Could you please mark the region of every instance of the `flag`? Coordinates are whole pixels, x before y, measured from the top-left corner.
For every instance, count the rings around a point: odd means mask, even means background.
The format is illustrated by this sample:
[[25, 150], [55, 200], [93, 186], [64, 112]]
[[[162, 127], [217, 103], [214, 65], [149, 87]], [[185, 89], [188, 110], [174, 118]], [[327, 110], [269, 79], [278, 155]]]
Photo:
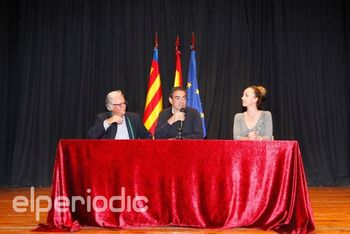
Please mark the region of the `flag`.
[[176, 59], [175, 77], [174, 82], [174, 87], [178, 87], [178, 86], [182, 87], [182, 76], [181, 61], [180, 57], [181, 53], [179, 49], [179, 44], [180, 46], [179, 40], [179, 36], [177, 36], [175, 45], [176, 47], [175, 53]]
[[162, 93], [160, 76], [158, 58], [158, 45], [156, 41], [156, 45], [154, 48], [153, 58], [150, 73], [148, 86], [147, 90], [147, 94], [143, 120], [144, 125], [149, 132], [154, 135], [158, 120], [159, 113], [162, 111], [162, 104], [163, 102], [162, 97]]
[[203, 135], [205, 138], [206, 136], [206, 127], [205, 123], [204, 114], [200, 98], [199, 88], [197, 83], [196, 70], [196, 59], [195, 55], [194, 42], [191, 47], [191, 55], [188, 74], [187, 89], [187, 106], [191, 107], [195, 109], [199, 112], [202, 121]]

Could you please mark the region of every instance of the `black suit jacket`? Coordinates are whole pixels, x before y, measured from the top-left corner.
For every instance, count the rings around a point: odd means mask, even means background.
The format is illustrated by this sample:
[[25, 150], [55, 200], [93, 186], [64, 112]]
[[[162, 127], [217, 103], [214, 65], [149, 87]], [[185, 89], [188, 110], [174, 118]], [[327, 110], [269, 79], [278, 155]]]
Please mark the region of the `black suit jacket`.
[[[183, 122], [183, 129], [182, 134], [183, 138], [192, 139], [203, 139], [202, 121], [198, 112], [195, 108], [187, 107], [185, 110], [185, 119]], [[168, 139], [175, 138], [178, 134], [178, 128], [180, 121], [175, 122], [171, 125], [167, 122], [169, 118], [173, 115], [171, 106], [170, 108], [165, 109], [160, 113], [158, 122], [155, 133], [155, 138], [160, 139]]]
[[[115, 139], [116, 134], [118, 130], [118, 123], [113, 123], [106, 131], [103, 125], [104, 120], [111, 117], [111, 112], [98, 113], [94, 126], [89, 129], [87, 133], [87, 137], [93, 139]], [[151, 134], [147, 131], [142, 122], [140, 116], [136, 113], [130, 112], [126, 112], [125, 116], [127, 128], [129, 135], [130, 139], [146, 139], [151, 138]]]

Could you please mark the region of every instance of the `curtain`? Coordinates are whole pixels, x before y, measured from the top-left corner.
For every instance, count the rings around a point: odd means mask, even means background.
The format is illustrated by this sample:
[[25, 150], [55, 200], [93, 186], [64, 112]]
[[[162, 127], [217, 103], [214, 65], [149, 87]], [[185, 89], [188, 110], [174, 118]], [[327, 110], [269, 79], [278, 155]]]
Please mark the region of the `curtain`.
[[50, 185], [57, 140], [64, 138], [84, 138], [87, 130], [94, 122], [96, 114], [105, 110], [104, 102], [106, 94], [112, 90], [123, 89], [129, 104], [128, 110], [143, 115], [149, 71], [154, 43], [154, 32], [159, 34], [159, 62], [164, 101], [168, 105], [167, 95], [173, 85], [175, 70], [175, 38], [179, 35], [184, 84], [186, 82], [190, 53], [191, 32], [195, 32], [196, 39], [197, 76], [207, 127], [208, 139], [232, 139], [233, 114], [242, 111], [240, 98], [246, 86], [258, 84], [265, 86], [269, 92], [263, 108], [272, 112], [275, 140], [299, 140], [309, 185], [350, 185], [349, 131], [350, 3], [345, 0], [265, 0], [181, 0], [175, 1], [147, 0], [72, 0], [4, 0], [1, 7], [0, 68], [2, 76], [1, 98], [0, 177], [1, 184], [14, 185]]

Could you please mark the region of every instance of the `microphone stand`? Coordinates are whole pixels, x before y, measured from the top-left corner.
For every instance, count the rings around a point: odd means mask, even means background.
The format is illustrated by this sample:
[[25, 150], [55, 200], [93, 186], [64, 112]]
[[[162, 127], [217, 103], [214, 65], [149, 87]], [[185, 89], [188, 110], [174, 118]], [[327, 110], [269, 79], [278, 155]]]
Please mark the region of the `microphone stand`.
[[181, 123], [180, 125], [177, 130], [178, 130], [178, 134], [176, 138], [177, 139], [184, 139], [182, 136], [182, 130], [183, 132], [182, 125]]
[[[184, 139], [182, 136], [183, 127], [184, 121], [180, 121], [179, 126], [178, 124], [178, 128], [177, 131], [178, 129], [178, 134], [176, 138], [177, 139]], [[185, 113], [185, 108], [181, 108], [180, 111], [181, 112]]]

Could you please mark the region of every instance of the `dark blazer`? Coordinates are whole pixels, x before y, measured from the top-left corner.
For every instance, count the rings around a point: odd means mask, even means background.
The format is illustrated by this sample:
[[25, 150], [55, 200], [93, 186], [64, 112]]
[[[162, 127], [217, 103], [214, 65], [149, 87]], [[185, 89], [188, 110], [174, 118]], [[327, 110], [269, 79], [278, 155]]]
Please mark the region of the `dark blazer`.
[[[93, 126], [88, 130], [87, 134], [87, 138], [96, 139], [115, 139], [116, 134], [118, 129], [118, 123], [112, 123], [110, 127], [106, 131], [103, 125], [103, 121], [112, 116], [111, 112], [98, 113], [94, 126]], [[128, 131], [130, 139], [146, 139], [151, 138], [151, 135], [144, 126], [139, 115], [136, 113], [130, 112], [126, 112], [125, 117]]]
[[[185, 119], [183, 123], [183, 129], [182, 134], [183, 138], [192, 139], [203, 139], [202, 121], [198, 112], [195, 108], [187, 107], [185, 110]], [[173, 115], [171, 106], [170, 108], [165, 109], [160, 113], [155, 133], [155, 139], [168, 139], [175, 138], [178, 134], [178, 128], [180, 121], [175, 122], [171, 125], [167, 122], [169, 118]]]

